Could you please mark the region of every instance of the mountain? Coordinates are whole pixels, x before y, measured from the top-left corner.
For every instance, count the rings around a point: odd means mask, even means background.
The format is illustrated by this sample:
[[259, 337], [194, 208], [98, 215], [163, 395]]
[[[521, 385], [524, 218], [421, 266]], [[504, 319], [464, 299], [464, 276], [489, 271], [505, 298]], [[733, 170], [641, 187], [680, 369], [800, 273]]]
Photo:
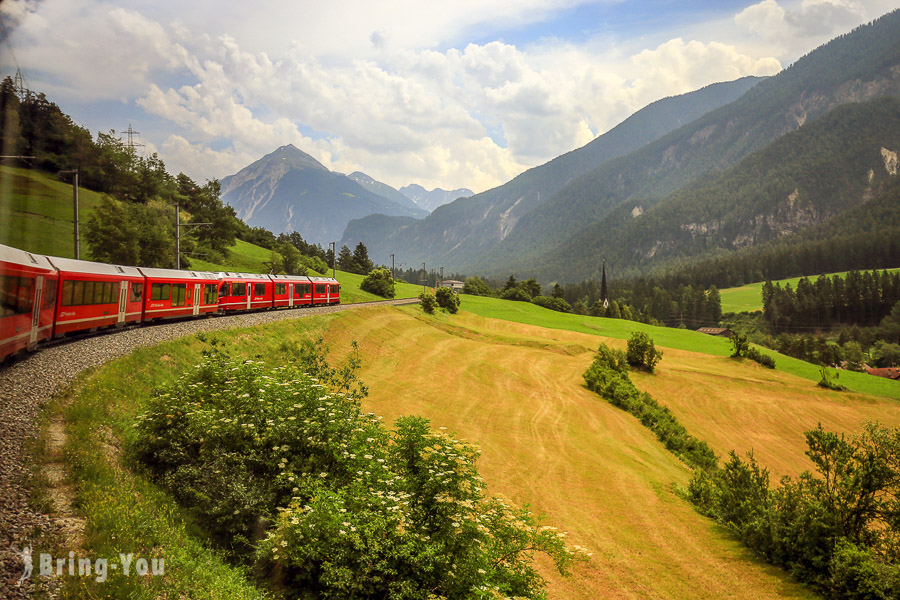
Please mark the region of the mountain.
[[339, 239], [348, 222], [372, 214], [414, 217], [423, 215], [420, 209], [399, 204], [367, 189], [347, 176], [332, 172], [312, 157], [291, 145], [281, 147], [241, 170], [237, 174], [222, 178], [222, 200], [233, 207], [239, 217], [252, 227], [261, 226], [275, 233], [298, 231], [308, 242], [326, 244]]
[[[591, 254], [598, 236], [624, 240], [614, 228], [619, 224], [602, 221], [614, 211], [644, 211], [657, 203], [669, 201], [670, 195], [704, 175], [721, 172], [785, 134], [807, 125], [841, 104], [900, 94], [900, 11], [895, 11], [815, 50], [779, 74], [760, 83], [736, 101], [718, 109], [628, 155], [609, 162], [571, 181], [550, 199], [522, 218], [508, 236], [489, 253], [454, 267], [496, 274], [523, 269], [568, 282], [599, 275], [600, 258]], [[643, 243], [647, 240], [626, 239], [627, 244]]]
[[471, 197], [461, 198], [438, 208], [426, 219], [413, 224], [398, 219], [393, 230], [384, 219], [362, 219], [350, 222], [344, 234], [343, 243], [350, 245], [363, 241], [376, 261], [382, 261], [393, 252], [405, 261], [425, 261], [459, 268], [473, 265], [482, 257], [490, 257], [494, 248], [508, 236], [522, 218], [576, 178], [613, 159], [623, 156], [719, 107], [729, 104], [760, 82], [759, 78], [748, 77], [732, 82], [714, 84], [690, 93], [657, 101], [640, 110], [617, 126], [586, 145], [521, 174], [506, 184]]
[[401, 188], [399, 191], [418, 206], [426, 210], [430, 213], [437, 208], [458, 198], [467, 197], [474, 195], [473, 191], [466, 188], [461, 188], [449, 191], [438, 188], [429, 191], [417, 184], [411, 184]]
[[[616, 265], [619, 273], [643, 271], [708, 253], [730, 252], [770, 242], [830, 221], [839, 228], [845, 221], [844, 214], [867, 203], [888, 181], [898, 179], [898, 154], [900, 150], [900, 98], [886, 97], [867, 102], [842, 105], [741, 160], [735, 167], [698, 179], [646, 210], [638, 211], [639, 201], [627, 202], [569, 240], [569, 244], [543, 257], [536, 274], [547, 278], [562, 270], [585, 274], [596, 268], [597, 255]], [[580, 249], [578, 254], [568, 251], [569, 246]]]
[[420, 207], [418, 203], [403, 193], [388, 185], [378, 181], [364, 173], [357, 171], [347, 176], [351, 179], [367, 190], [394, 202], [408, 209], [413, 212], [415, 217], [426, 217], [432, 209]]

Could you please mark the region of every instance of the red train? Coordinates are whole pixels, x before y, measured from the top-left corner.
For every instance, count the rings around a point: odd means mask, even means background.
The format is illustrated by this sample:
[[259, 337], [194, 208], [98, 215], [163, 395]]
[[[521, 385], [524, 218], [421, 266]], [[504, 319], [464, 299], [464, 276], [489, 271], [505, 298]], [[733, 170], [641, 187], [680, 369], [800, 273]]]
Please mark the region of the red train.
[[34, 349], [40, 341], [72, 333], [168, 319], [256, 310], [340, 304], [340, 284], [333, 278], [235, 273], [219, 273], [130, 267], [39, 255], [0, 244], [0, 362], [19, 351]]

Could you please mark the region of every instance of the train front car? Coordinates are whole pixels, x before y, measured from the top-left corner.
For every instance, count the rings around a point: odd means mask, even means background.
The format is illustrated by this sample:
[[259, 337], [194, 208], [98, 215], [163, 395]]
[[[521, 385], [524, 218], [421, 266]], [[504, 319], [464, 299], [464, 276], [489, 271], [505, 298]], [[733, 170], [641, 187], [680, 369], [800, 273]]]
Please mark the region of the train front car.
[[255, 310], [273, 308], [273, 282], [268, 275], [259, 274], [231, 273], [222, 272], [217, 274], [219, 278], [219, 290], [218, 295], [219, 309], [224, 312]]
[[46, 257], [0, 244], [0, 362], [23, 349], [33, 349], [38, 342], [52, 336], [53, 320], [58, 280], [58, 273]]
[[268, 275], [274, 285], [274, 305], [276, 308], [283, 307], [291, 307], [312, 306], [313, 300], [312, 284], [309, 277], [303, 276], [279, 275]]
[[340, 304], [340, 284], [336, 279], [324, 277], [309, 277], [313, 287], [313, 303], [316, 305]]
[[54, 336], [59, 337], [68, 333], [113, 326], [122, 326], [128, 323], [140, 322], [142, 317], [144, 286], [144, 277], [137, 268], [56, 257], [48, 257], [49, 262], [59, 271], [59, 288]]
[[146, 277], [146, 286], [144, 308], [144, 320], [186, 317], [219, 312], [218, 288], [219, 277], [216, 273], [168, 269], [144, 268], [137, 269]]

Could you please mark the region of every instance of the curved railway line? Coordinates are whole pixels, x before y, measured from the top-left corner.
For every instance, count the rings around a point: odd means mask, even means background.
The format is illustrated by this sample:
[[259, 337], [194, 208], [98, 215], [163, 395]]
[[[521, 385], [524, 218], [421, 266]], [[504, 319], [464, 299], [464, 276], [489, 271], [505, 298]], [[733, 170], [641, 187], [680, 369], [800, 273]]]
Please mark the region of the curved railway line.
[[38, 434], [36, 418], [42, 406], [51, 398], [62, 391], [83, 371], [132, 352], [136, 349], [199, 333], [249, 327], [290, 319], [294, 319], [372, 306], [412, 304], [420, 302], [415, 298], [293, 309], [272, 310], [167, 322], [62, 339], [42, 345], [37, 352], [0, 366], [0, 598], [31, 598], [32, 588], [29, 580], [20, 587], [16, 584], [23, 572], [23, 563], [12, 547], [23, 548], [31, 544], [31, 537], [36, 527], [45, 532], [59, 531], [60, 526], [52, 516], [35, 511], [29, 505], [29, 492], [26, 482], [29, 470], [25, 448], [26, 441]]

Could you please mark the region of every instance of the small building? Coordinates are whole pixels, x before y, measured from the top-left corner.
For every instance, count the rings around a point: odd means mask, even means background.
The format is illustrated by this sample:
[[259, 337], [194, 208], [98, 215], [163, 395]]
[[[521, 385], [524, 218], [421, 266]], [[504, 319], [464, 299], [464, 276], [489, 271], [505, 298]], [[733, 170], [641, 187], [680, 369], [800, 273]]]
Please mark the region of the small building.
[[735, 333], [731, 330], [727, 328], [709, 327], [701, 327], [696, 331], [710, 335], [719, 337], [723, 337], [731, 339], [735, 336]]
[[883, 368], [876, 368], [866, 367], [866, 372], [870, 375], [887, 378], [894, 380], [900, 380], [900, 368], [895, 367]]
[[462, 281], [454, 280], [444, 280], [440, 282], [439, 287], [448, 287], [453, 291], [458, 294], [463, 290], [464, 284]]

